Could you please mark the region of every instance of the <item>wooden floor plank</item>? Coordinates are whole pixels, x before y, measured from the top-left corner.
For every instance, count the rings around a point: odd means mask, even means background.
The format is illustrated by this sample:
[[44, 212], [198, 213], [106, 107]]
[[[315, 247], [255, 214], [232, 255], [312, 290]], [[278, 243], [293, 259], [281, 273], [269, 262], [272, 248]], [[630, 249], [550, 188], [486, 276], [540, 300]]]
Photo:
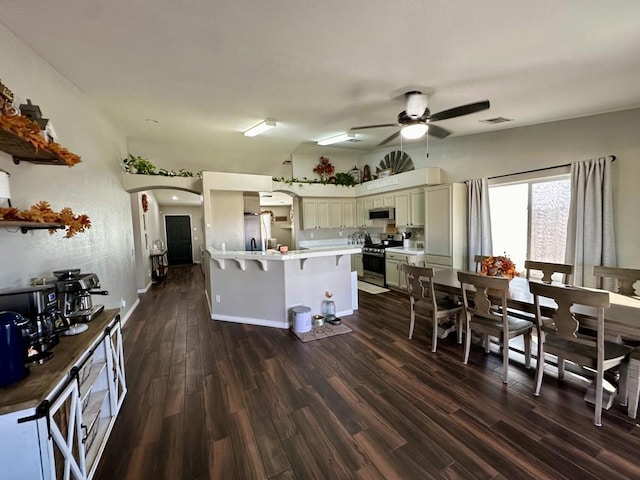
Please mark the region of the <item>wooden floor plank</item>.
[[128, 392], [94, 478], [98, 480], [156, 478], [193, 480], [263, 478], [278, 480], [318, 478], [398, 479], [431, 478], [448, 479], [605, 478], [609, 480], [640, 478], [640, 428], [617, 403], [603, 414], [603, 428], [593, 426], [593, 407], [582, 400], [588, 381], [572, 374], [559, 381], [556, 367], [547, 367], [541, 397], [532, 396], [533, 371], [523, 368], [521, 354], [510, 363], [510, 384], [501, 383], [502, 359], [495, 348], [488, 354], [474, 344], [469, 365], [462, 364], [462, 348], [453, 337], [439, 340], [437, 353], [431, 352], [430, 328], [421, 318], [412, 340], [408, 339], [408, 298], [403, 293], [359, 294], [359, 310], [343, 320], [354, 332], [303, 344], [290, 331], [211, 320], [204, 293], [204, 279], [199, 266], [172, 266], [167, 279], [140, 296], [140, 302], [123, 329]]

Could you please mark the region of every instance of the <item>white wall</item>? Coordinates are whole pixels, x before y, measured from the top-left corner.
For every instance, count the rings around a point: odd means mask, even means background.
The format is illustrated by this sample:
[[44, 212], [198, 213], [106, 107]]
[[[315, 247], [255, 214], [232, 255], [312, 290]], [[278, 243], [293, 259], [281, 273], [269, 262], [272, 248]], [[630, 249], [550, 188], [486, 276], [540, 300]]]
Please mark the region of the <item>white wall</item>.
[[53, 270], [68, 268], [80, 268], [85, 272], [94, 272], [100, 277], [103, 288], [110, 291], [110, 295], [101, 299], [107, 308], [118, 308], [122, 297], [129, 308], [137, 299], [135, 273], [134, 245], [129, 194], [123, 191], [120, 179], [120, 162], [127, 154], [125, 138], [108, 118], [82, 93], [0, 24], [0, 61], [3, 83], [15, 93], [18, 104], [30, 99], [41, 108], [44, 117], [51, 120], [56, 130], [60, 144], [82, 157], [83, 162], [73, 167], [32, 165], [28, 163], [14, 164], [9, 155], [0, 152], [0, 167], [11, 173], [12, 204], [17, 208], [26, 209], [41, 200], [47, 200], [55, 211], [69, 206], [76, 214], [85, 212], [90, 218], [93, 228], [70, 239], [65, 239], [62, 231], [50, 236], [46, 231], [31, 231], [24, 235], [0, 228], [0, 288], [27, 286], [31, 277], [51, 276]]
[[[639, 189], [640, 181], [640, 108], [618, 112], [526, 127], [502, 130], [491, 133], [429, 141], [429, 159], [422, 141], [412, 147], [405, 146], [405, 150], [412, 158], [416, 168], [433, 166], [442, 168], [442, 182], [447, 183], [476, 178], [507, 174], [564, 164], [612, 154], [617, 157], [614, 167], [614, 194], [618, 259], [618, 265], [630, 268], [640, 268], [637, 242], [640, 237], [640, 218], [637, 213], [640, 197]], [[361, 157], [358, 164], [361, 169], [366, 164], [375, 167], [388, 151], [398, 149], [394, 147], [367, 154]]]

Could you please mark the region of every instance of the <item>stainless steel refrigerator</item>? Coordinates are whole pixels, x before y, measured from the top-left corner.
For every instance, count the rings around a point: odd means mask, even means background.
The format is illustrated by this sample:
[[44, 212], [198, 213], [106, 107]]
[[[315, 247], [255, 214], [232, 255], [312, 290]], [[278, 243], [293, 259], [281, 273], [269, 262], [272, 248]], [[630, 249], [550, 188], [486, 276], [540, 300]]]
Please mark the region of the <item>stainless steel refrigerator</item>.
[[247, 251], [266, 251], [268, 240], [271, 235], [271, 215], [268, 213], [257, 214], [245, 213], [244, 218], [244, 227], [245, 249]]

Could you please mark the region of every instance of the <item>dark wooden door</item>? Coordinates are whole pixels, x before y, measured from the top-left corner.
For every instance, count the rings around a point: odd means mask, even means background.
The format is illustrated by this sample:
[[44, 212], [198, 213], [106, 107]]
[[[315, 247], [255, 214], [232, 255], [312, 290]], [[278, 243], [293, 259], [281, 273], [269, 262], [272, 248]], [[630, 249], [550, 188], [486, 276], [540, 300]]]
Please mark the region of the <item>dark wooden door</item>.
[[165, 217], [165, 223], [167, 239], [167, 253], [169, 265], [189, 264], [193, 263], [190, 218], [188, 215], [171, 215]]

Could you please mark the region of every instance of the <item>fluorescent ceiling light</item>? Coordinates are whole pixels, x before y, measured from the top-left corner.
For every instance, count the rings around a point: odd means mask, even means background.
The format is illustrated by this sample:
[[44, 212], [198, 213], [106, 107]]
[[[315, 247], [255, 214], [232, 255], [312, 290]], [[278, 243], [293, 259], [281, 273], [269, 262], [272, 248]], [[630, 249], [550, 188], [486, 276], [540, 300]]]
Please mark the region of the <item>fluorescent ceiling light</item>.
[[428, 130], [428, 125], [423, 123], [418, 123], [409, 125], [403, 127], [401, 131], [402, 136], [407, 139], [416, 139], [422, 137]]
[[339, 135], [321, 140], [316, 143], [319, 145], [324, 146], [342, 142], [355, 139], [357, 135], [349, 133], [344, 133]]
[[244, 136], [253, 137], [263, 133], [278, 125], [277, 124], [276, 121], [267, 119], [244, 132]]

